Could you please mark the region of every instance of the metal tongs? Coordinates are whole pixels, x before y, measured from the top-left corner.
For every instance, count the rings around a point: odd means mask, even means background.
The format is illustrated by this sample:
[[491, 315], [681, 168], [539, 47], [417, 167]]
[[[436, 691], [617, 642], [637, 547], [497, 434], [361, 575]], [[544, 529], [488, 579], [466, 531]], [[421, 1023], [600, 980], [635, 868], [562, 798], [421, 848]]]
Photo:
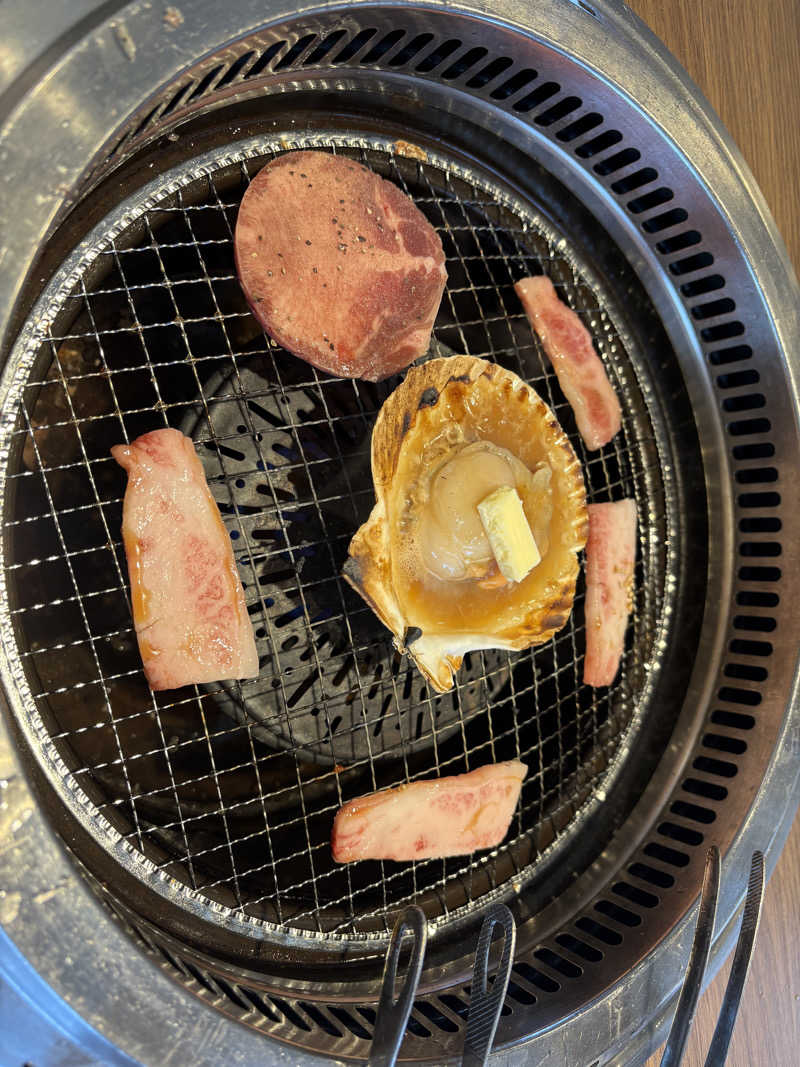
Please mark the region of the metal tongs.
[[[460, 1067], [484, 1067], [488, 1060], [508, 986], [516, 938], [516, 931], [512, 913], [505, 904], [495, 903], [484, 919], [479, 935], [474, 965], [464, 1050]], [[503, 934], [503, 943], [500, 958], [492, 985], [488, 985], [489, 958], [494, 935], [498, 928]]]
[[[395, 923], [386, 957], [370, 1055], [368, 1061], [369, 1067], [393, 1067], [397, 1058], [413, 1004], [422, 969], [427, 940], [427, 927], [424, 913], [418, 906], [411, 906], [404, 911]], [[403, 938], [406, 933], [410, 933], [413, 939], [410, 959], [404, 980], [396, 998], [394, 991]]]
[[[720, 878], [720, 852], [715, 845], [707, 853], [699, 910], [688, 966], [672, 1025], [659, 1067], [677, 1067], [681, 1062], [699, 998], [712, 940]], [[705, 1067], [722, 1067], [725, 1061], [751, 959], [761, 911], [765, 881], [764, 858], [760, 851], [753, 853], [741, 925], [722, 1006], [705, 1062]]]
[[[411, 906], [402, 913], [395, 924], [386, 958], [371, 1050], [368, 1062], [369, 1067], [393, 1067], [401, 1045], [413, 1004], [422, 969], [427, 937], [425, 915], [419, 907]], [[483, 1067], [487, 1061], [507, 990], [516, 934], [513, 916], [506, 905], [497, 903], [487, 913], [480, 929], [475, 958], [462, 1067]], [[411, 955], [405, 977], [396, 998], [395, 987], [403, 938], [406, 933], [413, 935]], [[489, 959], [496, 928], [502, 932], [503, 943], [499, 962], [492, 985], [488, 983]]]

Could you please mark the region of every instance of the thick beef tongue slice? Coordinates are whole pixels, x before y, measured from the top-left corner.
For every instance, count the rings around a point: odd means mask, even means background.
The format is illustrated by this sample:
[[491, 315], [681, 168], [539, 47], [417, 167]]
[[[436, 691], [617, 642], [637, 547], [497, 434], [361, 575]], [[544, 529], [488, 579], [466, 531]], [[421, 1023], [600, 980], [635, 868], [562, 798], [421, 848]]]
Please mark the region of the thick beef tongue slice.
[[249, 304], [266, 331], [287, 350], [333, 375], [378, 381], [402, 370], [426, 351], [446, 280], [441, 240], [423, 214], [399, 188], [354, 161], [321, 151], [301, 151], [283, 154], [265, 166], [251, 182], [240, 205], [235, 236], [236, 269]]

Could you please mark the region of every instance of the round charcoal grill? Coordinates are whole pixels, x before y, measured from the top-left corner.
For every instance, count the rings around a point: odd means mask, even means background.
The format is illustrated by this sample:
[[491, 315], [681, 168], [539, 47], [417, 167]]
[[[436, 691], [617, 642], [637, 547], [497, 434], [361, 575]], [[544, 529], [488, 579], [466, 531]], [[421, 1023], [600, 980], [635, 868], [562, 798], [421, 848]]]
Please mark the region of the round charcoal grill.
[[[496, 1044], [521, 1063], [559, 1030], [570, 1062], [632, 1061], [656, 1039], [679, 982], [706, 846], [716, 842], [726, 858], [717, 957], [722, 957], [754, 846], [774, 857], [797, 796], [788, 745], [798, 726], [791, 688], [797, 647], [795, 539], [782, 534], [796, 516], [797, 404], [785, 355], [800, 335], [792, 277], [714, 128], [675, 129], [653, 104], [637, 108], [635, 72], [658, 69], [669, 100], [679, 83], [625, 15], [601, 5], [542, 4], [528, 29], [512, 23], [497, 0], [492, 11], [377, 5], [282, 13], [279, 4], [209, 13], [199, 37], [183, 14], [130, 10], [95, 31], [127, 73], [114, 114], [73, 135], [84, 151], [53, 200], [43, 193], [6, 269], [8, 353], [0, 398], [3, 676], [13, 726], [7, 748], [27, 763], [37, 791], [36, 826], [60, 831], [101, 902], [81, 886], [58, 937], [78, 943], [81, 923], [102, 923], [104, 944], [82, 952], [78, 971], [112, 950], [131, 1002], [153, 1015], [153, 1034], [143, 1036], [115, 1015], [112, 1039], [143, 1062], [158, 1062], [158, 1019], [169, 1019], [180, 1043], [206, 1024], [228, 1051], [279, 1057], [280, 1043], [340, 1059], [367, 1059], [385, 946], [397, 913], [410, 901], [424, 907], [432, 938], [403, 1053], [408, 1062], [449, 1063], [461, 1052], [474, 938], [488, 904], [506, 899], [518, 924], [518, 953]], [[400, 378], [376, 385], [328, 377], [274, 345], [251, 316], [236, 279], [231, 236], [246, 183], [274, 156], [303, 147], [356, 158], [406, 191], [442, 236], [449, 279], [428, 357], [457, 351], [497, 361], [529, 381], [557, 413], [583, 464], [590, 501], [635, 497], [640, 525], [634, 601], [622, 670], [611, 688], [583, 687], [583, 579], [569, 623], [550, 643], [523, 653], [470, 653], [450, 694], [436, 695], [340, 576], [350, 538], [373, 506], [369, 440], [378, 410]], [[259, 651], [259, 679], [151, 693], [138, 660], [120, 532], [124, 478], [108, 449], [165, 424], [192, 436], [233, 546]], [[368, 791], [513, 758], [525, 760], [529, 773], [506, 842], [492, 853], [412, 863], [333, 864], [328, 840], [335, 809]], [[518, 277], [544, 271], [589, 328], [623, 405], [623, 431], [600, 453], [586, 453], [565, 400], [512, 291]], [[52, 975], [39, 947], [22, 933], [23, 950], [68, 1002], [78, 980]], [[86, 1015], [102, 1015], [103, 990], [95, 978], [79, 994]], [[82, 57], [69, 50], [61, 76], [75, 89]], [[23, 852], [8, 885], [29, 878], [36, 858]], [[53, 870], [74, 871], [48, 838]], [[602, 46], [603, 78], [590, 65]], [[261, 1032], [231, 1029], [223, 1015]]]
[[[146, 882], [162, 871], [242, 918], [274, 922], [276, 940], [293, 931], [321, 932], [346, 943], [389, 933], [398, 907], [420, 901], [437, 927], [476, 909], [519, 877], [544, 849], [563, 850], [608, 777], [633, 719], [641, 728], [662, 656], [653, 643], [667, 624], [666, 576], [676, 520], [674, 479], [659, 458], [668, 448], [662, 415], [647, 408], [637, 382], [635, 345], [613, 323], [620, 313], [564, 236], [501, 188], [454, 161], [429, 154], [424, 162], [397, 155], [395, 142], [371, 138], [358, 147], [327, 133], [303, 139], [244, 142], [165, 173], [99, 224], [42, 296], [36, 334], [23, 358], [44, 363], [24, 383], [16, 441], [22, 462], [12, 475], [18, 509], [8, 521], [20, 649], [34, 677], [34, 699], [54, 717], [51, 738], [75, 781], [136, 852], [154, 862]], [[268, 341], [246, 309], [233, 268], [232, 223], [249, 176], [286, 147], [345, 151], [403, 187], [437, 227], [445, 244], [449, 282], [432, 352], [449, 347], [505, 362], [546, 396], [580, 449], [593, 500], [635, 495], [641, 515], [642, 549], [629, 651], [618, 683], [599, 693], [581, 685], [582, 597], [565, 629], [547, 647], [516, 656], [494, 650], [469, 655], [452, 694], [436, 696], [340, 576], [350, 538], [375, 501], [368, 452], [373, 419], [398, 379], [376, 385], [321, 376]], [[255, 681], [152, 695], [144, 680], [132, 627], [119, 531], [124, 478], [109, 454], [110, 444], [161, 424], [177, 424], [196, 440], [235, 548], [259, 647], [261, 674]], [[526, 760], [530, 772], [509, 842], [498, 856], [342, 868], [329, 858], [330, 822], [341, 803], [375, 789], [508, 758]], [[625, 430], [598, 456], [584, 451], [569, 408], [513, 294], [516, 278], [545, 269], [594, 330], [628, 404]], [[72, 610], [49, 611], [52, 598]]]

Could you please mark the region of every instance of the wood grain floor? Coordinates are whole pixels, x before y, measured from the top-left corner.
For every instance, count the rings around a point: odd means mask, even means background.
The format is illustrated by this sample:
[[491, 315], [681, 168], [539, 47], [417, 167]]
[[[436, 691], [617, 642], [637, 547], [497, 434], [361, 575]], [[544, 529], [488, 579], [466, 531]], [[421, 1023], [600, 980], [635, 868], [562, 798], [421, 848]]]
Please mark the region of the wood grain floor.
[[[687, 69], [732, 134], [759, 184], [800, 274], [800, 0], [631, 0], [630, 4]], [[728, 1067], [796, 1067], [800, 1062], [800, 824], [797, 820], [766, 892], [764, 914], [752, 967], [728, 1057]], [[684, 1067], [702, 1067], [721, 1002], [729, 968], [727, 963], [702, 999], [687, 1050]], [[660, 1054], [649, 1061], [647, 1067], [657, 1067]]]

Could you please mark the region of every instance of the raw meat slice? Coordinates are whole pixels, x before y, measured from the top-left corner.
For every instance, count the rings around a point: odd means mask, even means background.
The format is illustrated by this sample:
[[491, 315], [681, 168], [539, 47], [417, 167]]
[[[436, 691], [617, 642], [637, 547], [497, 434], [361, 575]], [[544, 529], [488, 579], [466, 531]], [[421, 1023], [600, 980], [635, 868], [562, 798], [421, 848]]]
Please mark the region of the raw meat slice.
[[378, 381], [405, 368], [426, 351], [446, 280], [441, 240], [425, 217], [400, 189], [354, 161], [318, 150], [284, 153], [263, 168], [248, 186], [239, 209], [235, 237], [237, 273], [249, 304], [266, 331], [283, 347], [322, 370], [338, 376]]
[[507, 833], [527, 769], [526, 765], [517, 760], [482, 767], [468, 773], [432, 780], [415, 782], [355, 799], [339, 809], [334, 820], [332, 846], [334, 860], [341, 863], [364, 859], [416, 860], [466, 854], [476, 850], [496, 847]]
[[587, 448], [593, 450], [601, 448], [611, 440], [621, 428], [621, 408], [602, 362], [594, 349], [590, 334], [577, 315], [560, 300], [550, 279], [544, 276], [522, 278], [514, 286], [531, 325], [538, 335], [555, 371], [562, 391], [573, 409], [578, 429]]
[[614, 502], [589, 505], [589, 533], [586, 549], [586, 590], [585, 607], [586, 649], [584, 665], [584, 683], [596, 687], [610, 685], [616, 676], [621, 658], [631, 606], [636, 548], [637, 515], [635, 502], [629, 498]]
[[111, 454], [127, 472], [128, 481], [124, 497], [122, 531], [129, 571], [134, 622], [145, 674], [153, 690], [173, 689], [188, 684], [257, 676], [259, 666], [253, 634], [233, 556], [231, 542], [212, 497], [192, 441], [175, 429], [162, 429], [145, 434], [128, 445], [114, 446]]

